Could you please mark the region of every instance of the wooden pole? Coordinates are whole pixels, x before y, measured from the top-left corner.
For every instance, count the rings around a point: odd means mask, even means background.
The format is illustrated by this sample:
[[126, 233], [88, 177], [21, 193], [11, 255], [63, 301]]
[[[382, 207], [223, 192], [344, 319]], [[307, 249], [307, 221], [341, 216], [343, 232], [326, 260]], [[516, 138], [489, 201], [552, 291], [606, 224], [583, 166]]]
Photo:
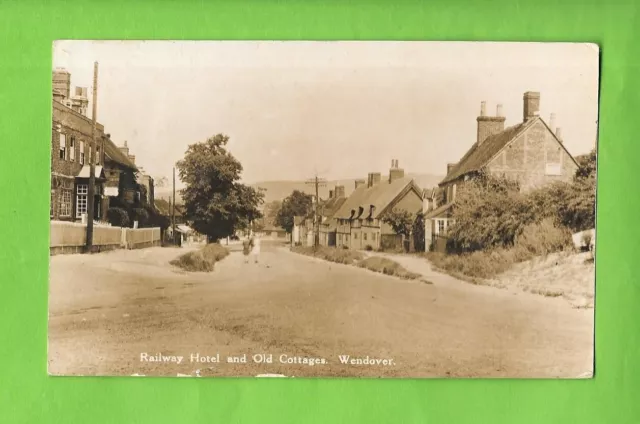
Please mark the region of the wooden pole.
[[173, 191], [172, 195], [173, 199], [172, 206], [172, 232], [173, 242], [175, 245], [176, 241], [176, 235], [175, 214], [175, 166], [173, 169]]
[[87, 218], [86, 241], [86, 251], [91, 253], [93, 242], [93, 230], [95, 186], [95, 167], [96, 151], [97, 115], [97, 91], [98, 69], [98, 62], [94, 62], [93, 86], [92, 105], [92, 135], [90, 143], [90, 167], [89, 184], [87, 198]]

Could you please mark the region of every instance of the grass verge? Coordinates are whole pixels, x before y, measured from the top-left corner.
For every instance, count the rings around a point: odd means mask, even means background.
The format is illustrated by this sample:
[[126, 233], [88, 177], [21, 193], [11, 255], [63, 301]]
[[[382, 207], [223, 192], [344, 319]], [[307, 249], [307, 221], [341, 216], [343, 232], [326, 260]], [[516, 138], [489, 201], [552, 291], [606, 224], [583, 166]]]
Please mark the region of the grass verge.
[[218, 243], [211, 243], [199, 250], [186, 253], [171, 261], [170, 264], [178, 267], [186, 271], [195, 272], [209, 272], [213, 271], [215, 263], [229, 255], [229, 251]]
[[428, 284], [432, 283], [422, 279], [422, 275], [408, 271], [398, 263], [390, 259], [377, 256], [373, 256], [365, 257], [361, 252], [350, 250], [322, 246], [316, 249], [309, 247], [296, 246], [291, 249], [293, 252], [315, 257], [332, 262], [357, 266], [372, 271], [398, 277], [407, 280], [420, 280]]

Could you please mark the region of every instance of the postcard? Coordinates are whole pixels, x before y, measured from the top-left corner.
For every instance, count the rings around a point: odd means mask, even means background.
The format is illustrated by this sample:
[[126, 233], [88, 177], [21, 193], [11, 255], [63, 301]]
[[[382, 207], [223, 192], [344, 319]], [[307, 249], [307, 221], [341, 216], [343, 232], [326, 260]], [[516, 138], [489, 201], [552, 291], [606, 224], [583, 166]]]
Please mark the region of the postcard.
[[589, 378], [594, 370], [595, 231], [599, 74], [599, 46], [579, 43], [214, 41], [58, 41], [53, 45], [52, 98], [48, 373], [57, 376], [144, 376], [330, 378]]

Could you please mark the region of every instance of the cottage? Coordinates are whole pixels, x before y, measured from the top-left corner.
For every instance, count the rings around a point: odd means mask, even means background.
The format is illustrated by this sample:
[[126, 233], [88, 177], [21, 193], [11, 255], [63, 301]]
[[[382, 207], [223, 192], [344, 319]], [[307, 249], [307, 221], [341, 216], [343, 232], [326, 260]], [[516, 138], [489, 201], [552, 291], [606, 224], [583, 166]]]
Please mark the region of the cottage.
[[404, 210], [413, 213], [421, 211], [423, 199], [422, 192], [411, 178], [405, 177], [403, 169], [399, 168], [397, 160], [393, 160], [388, 179], [382, 180], [380, 173], [369, 173], [367, 182], [360, 180], [355, 180], [355, 190], [335, 213], [333, 218], [336, 222], [336, 246], [354, 249], [364, 249], [393, 248], [399, 246], [402, 241], [401, 237], [397, 236], [389, 224], [383, 222], [382, 218], [385, 213], [394, 210]]
[[334, 187], [334, 189], [329, 191], [329, 198], [321, 204], [320, 209], [319, 244], [323, 246], [336, 246], [337, 222], [334, 218], [335, 213], [340, 209], [346, 200], [345, 193], [345, 187], [342, 185], [338, 185]]
[[105, 153], [105, 174], [107, 179], [105, 183], [105, 193], [109, 198], [111, 207], [117, 207], [123, 204], [132, 204], [139, 200], [139, 193], [136, 175], [138, 169], [135, 164], [135, 157], [129, 154], [126, 140], [123, 147], [118, 147], [111, 139], [110, 135], [106, 134], [104, 139]]
[[425, 230], [426, 248], [443, 250], [446, 243], [447, 228], [451, 225], [452, 209], [455, 205], [456, 193], [465, 182], [483, 170], [493, 175], [498, 175], [513, 179], [519, 182], [521, 190], [526, 191], [545, 185], [554, 181], [571, 181], [578, 167], [577, 162], [562, 143], [561, 128], [555, 126], [555, 115], [551, 114], [548, 124], [539, 116], [540, 92], [525, 92], [523, 98], [523, 121], [505, 129], [505, 118], [502, 113], [502, 105], [497, 105], [496, 116], [486, 116], [486, 102], [481, 102], [480, 116], [477, 117], [477, 138], [466, 154], [456, 163], [447, 164], [447, 174], [437, 189], [428, 193], [425, 208]]

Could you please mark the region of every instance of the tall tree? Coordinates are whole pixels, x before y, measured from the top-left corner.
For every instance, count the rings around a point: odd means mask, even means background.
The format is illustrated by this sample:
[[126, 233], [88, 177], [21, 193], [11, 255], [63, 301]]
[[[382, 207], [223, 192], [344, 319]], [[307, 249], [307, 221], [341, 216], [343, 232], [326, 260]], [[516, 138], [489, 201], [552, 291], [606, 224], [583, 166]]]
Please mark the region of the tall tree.
[[236, 230], [245, 228], [254, 220], [262, 216], [258, 208], [263, 199], [263, 193], [239, 182], [242, 166], [225, 148], [229, 140], [228, 136], [219, 133], [205, 141], [189, 145], [184, 158], [177, 163], [180, 179], [187, 185], [181, 192], [186, 211], [186, 216], [192, 223], [193, 228], [200, 233], [207, 235], [210, 241], [216, 241], [222, 238], [233, 235]]
[[276, 223], [288, 232], [291, 233], [294, 225], [294, 216], [306, 216], [312, 212], [312, 196], [303, 192], [295, 190], [289, 196], [282, 201], [282, 204], [276, 215]]

